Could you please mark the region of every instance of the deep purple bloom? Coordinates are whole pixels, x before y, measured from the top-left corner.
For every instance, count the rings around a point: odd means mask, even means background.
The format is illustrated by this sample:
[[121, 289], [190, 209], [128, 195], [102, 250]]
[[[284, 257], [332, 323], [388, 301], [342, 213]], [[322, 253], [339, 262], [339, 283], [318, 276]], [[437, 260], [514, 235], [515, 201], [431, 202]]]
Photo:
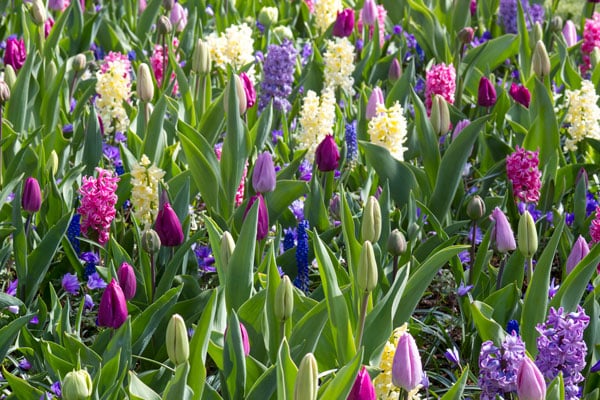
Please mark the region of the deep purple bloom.
[[244, 215], [244, 219], [254, 203], [258, 200], [259, 201], [258, 212], [258, 218], [257, 227], [256, 240], [261, 240], [265, 238], [268, 234], [270, 228], [268, 210], [266, 206], [266, 203], [262, 194], [258, 193], [258, 194], [251, 197], [245, 210]]
[[496, 90], [494, 86], [486, 76], [482, 76], [479, 83], [478, 94], [478, 105], [484, 107], [491, 107], [495, 105], [497, 99]]
[[[498, 11], [499, 21], [504, 27], [505, 33], [518, 33], [518, 22], [517, 24], [518, 11], [517, 0], [501, 0]], [[544, 21], [544, 11], [543, 6], [536, 4], [530, 5], [528, 0], [522, 0], [521, 3], [523, 10], [527, 29], [529, 30], [534, 23], [539, 22], [541, 25]]]
[[17, 71], [22, 67], [25, 62], [26, 58], [26, 51], [25, 44], [23, 39], [18, 39], [13, 36], [9, 36], [6, 41], [6, 46], [4, 56], [4, 65], [10, 65]]
[[131, 300], [135, 296], [137, 285], [136, 277], [135, 272], [132, 266], [126, 262], [123, 262], [117, 271], [118, 281], [123, 291], [124, 295], [127, 300]]
[[33, 213], [39, 211], [41, 204], [41, 193], [39, 184], [36, 178], [30, 176], [25, 182], [21, 199], [21, 203], [23, 210], [29, 212]]
[[80, 283], [76, 274], [74, 274], [66, 273], [63, 277], [61, 283], [62, 288], [68, 293], [72, 295], [74, 295], [78, 294], [80, 287]]
[[103, 293], [99, 306], [98, 315], [98, 325], [101, 326], [115, 328], [119, 328], [124, 323], [127, 318], [128, 314], [125, 296], [120, 286], [114, 278], [113, 278]]
[[95, 272], [89, 276], [88, 279], [87, 285], [88, 289], [93, 290], [98, 289], [102, 289], [107, 287], [107, 283], [103, 280], [97, 272]]
[[494, 345], [493, 341], [487, 341], [482, 344], [479, 359], [479, 365], [480, 371], [478, 384], [482, 390], [481, 397], [482, 400], [494, 400], [498, 394], [502, 397], [506, 393], [516, 391], [516, 379], [519, 365], [521, 361], [525, 356], [525, 346], [520, 337], [514, 332], [510, 335], [506, 336], [500, 349]]
[[560, 285], [555, 284], [555, 278], [553, 277], [550, 284], [548, 292], [548, 296], [550, 300], [551, 299], [555, 296], [558, 291], [560, 287]]
[[310, 162], [306, 159], [303, 159], [299, 166], [298, 170], [299, 172], [299, 179], [303, 181], [309, 182], [312, 178], [312, 166]]
[[315, 156], [315, 160], [318, 168], [321, 172], [326, 172], [335, 170], [339, 165], [340, 154], [339, 153], [338, 147], [332, 135], [327, 135], [318, 146], [316, 150]]
[[333, 26], [332, 32], [333, 36], [342, 37], [347, 37], [351, 35], [354, 27], [355, 14], [353, 8], [347, 8], [337, 14], [337, 18]]
[[246, 98], [246, 109], [253, 107], [256, 102], [256, 91], [252, 82], [246, 73], [242, 71], [239, 75], [241, 81], [243, 85]]
[[513, 319], [508, 321], [506, 330], [509, 334], [513, 334], [513, 332], [517, 335], [519, 335], [520, 331], [519, 322]]
[[510, 96], [517, 102], [521, 104], [528, 109], [531, 99], [531, 95], [529, 91], [525, 86], [519, 85], [512, 83], [509, 92]]
[[205, 273], [208, 272], [214, 272], [217, 270], [214, 266], [215, 260], [212, 254], [212, 249], [208, 246], [204, 246], [200, 245], [195, 247], [194, 252], [200, 271]]
[[290, 111], [291, 105], [287, 98], [291, 93], [294, 80], [294, 71], [296, 63], [297, 53], [292, 42], [286, 39], [281, 45], [270, 45], [263, 68], [263, 80], [261, 84], [261, 90], [258, 108], [259, 112], [265, 109], [272, 99], [274, 109], [286, 112]]
[[297, 234], [296, 263], [297, 263], [298, 273], [294, 281], [294, 285], [306, 293], [309, 291], [309, 264], [308, 257], [309, 247], [307, 230], [309, 229], [309, 223], [306, 219], [298, 223]]
[[58, 397], [61, 397], [62, 395], [61, 389], [61, 385], [60, 381], [57, 381], [53, 383], [52, 384], [50, 387], [51, 392]]
[[95, 304], [92, 298], [89, 294], [85, 294], [84, 299], [84, 310], [91, 310], [94, 306]]
[[301, 65], [304, 66], [308, 63], [313, 52], [312, 47], [312, 43], [310, 42], [306, 42], [303, 46], [301, 53]]
[[6, 289], [6, 293], [11, 296], [16, 296], [18, 284], [18, 279], [13, 279], [15, 280], [10, 281]]
[[295, 228], [287, 228], [285, 229], [284, 230], [284, 236], [282, 244], [283, 252], [287, 251], [291, 249], [295, 246], [296, 235], [296, 231]]
[[462, 281], [457, 289], [457, 293], [459, 297], [463, 297], [467, 295], [469, 291], [470, 291], [473, 289], [474, 285], [465, 285]]
[[593, 373], [600, 372], [600, 361], [597, 361], [590, 369], [590, 373]]
[[30, 362], [25, 358], [20, 361], [19, 362], [19, 368], [25, 371], [26, 371], [30, 370], [32, 366]]
[[181, 245], [184, 240], [184, 236], [179, 218], [171, 206], [167, 201], [159, 211], [156, 220], [154, 229], [157, 233], [163, 246], [172, 247]]
[[445, 352], [444, 355], [449, 362], [453, 364], [460, 365], [460, 356], [457, 348], [455, 346], [451, 349], [448, 348]]

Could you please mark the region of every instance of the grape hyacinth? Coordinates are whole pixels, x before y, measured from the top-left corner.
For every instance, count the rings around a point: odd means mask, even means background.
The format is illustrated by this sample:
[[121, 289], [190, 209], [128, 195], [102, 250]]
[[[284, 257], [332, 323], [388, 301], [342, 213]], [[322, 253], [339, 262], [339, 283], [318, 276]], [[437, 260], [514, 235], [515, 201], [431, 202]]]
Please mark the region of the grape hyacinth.
[[81, 234], [80, 219], [81, 215], [76, 213], [73, 216], [69, 224], [67, 231], [67, 236], [76, 254], [79, 254], [80, 250], [80, 242], [78, 238]]
[[516, 151], [506, 158], [506, 164], [507, 178], [511, 181], [513, 188], [514, 196], [519, 199], [525, 202], [530, 202], [537, 203], [540, 197], [541, 179], [541, 172], [538, 168], [539, 162], [539, 152], [529, 151], [517, 146]]
[[583, 332], [588, 325], [590, 318], [585, 313], [582, 307], [578, 306], [577, 311], [568, 313], [561, 307], [557, 310], [551, 306], [546, 322], [535, 327], [540, 334], [536, 341], [539, 352], [535, 361], [548, 383], [562, 372], [565, 388], [565, 399], [572, 400], [581, 398], [579, 385], [585, 378], [581, 373], [586, 364], [585, 359], [587, 352], [587, 346], [583, 339]]
[[357, 160], [358, 156], [357, 128], [357, 121], [356, 120], [345, 124], [345, 134], [347, 150], [347, 154], [346, 156], [348, 161], [352, 162]]
[[297, 55], [298, 54], [291, 41], [285, 39], [281, 45], [270, 45], [263, 68], [263, 79], [261, 83], [261, 90], [258, 107], [259, 112], [264, 110], [272, 99], [274, 109], [286, 112], [290, 111], [291, 105], [287, 98], [291, 94], [294, 81], [294, 72]]
[[516, 391], [516, 380], [518, 369], [520, 362], [525, 356], [525, 346], [519, 335], [513, 330], [511, 334], [506, 336], [502, 344], [501, 348], [496, 347], [492, 341], [487, 341], [482, 344], [479, 359], [480, 374], [478, 383], [482, 390], [481, 397], [482, 400], [494, 400], [498, 394], [502, 397], [506, 393], [512, 392]]
[[309, 221], [304, 220], [299, 222], [297, 230], [297, 238], [296, 259], [298, 270], [297, 276], [294, 280], [294, 285], [304, 292], [308, 294], [309, 286], [309, 276], [308, 245], [308, 235], [307, 231], [309, 228]]

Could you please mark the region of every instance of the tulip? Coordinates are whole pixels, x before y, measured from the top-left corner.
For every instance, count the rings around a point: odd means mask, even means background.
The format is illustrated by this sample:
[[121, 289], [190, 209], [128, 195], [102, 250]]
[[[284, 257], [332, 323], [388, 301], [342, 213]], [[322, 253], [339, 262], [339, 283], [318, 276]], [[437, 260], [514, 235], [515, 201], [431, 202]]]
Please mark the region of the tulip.
[[32, 19], [36, 25], [40, 26], [44, 24], [47, 18], [46, 10], [44, 5], [41, 0], [33, 0], [32, 2], [32, 6], [31, 11]]
[[355, 14], [353, 8], [347, 8], [342, 11], [338, 12], [336, 20], [333, 26], [332, 35], [338, 37], [347, 37], [351, 35], [354, 27]]
[[158, 235], [163, 246], [172, 247], [182, 244], [184, 240], [184, 236], [180, 222], [175, 212], [171, 206], [167, 201], [159, 211], [156, 220], [154, 229]]
[[87, 400], [92, 394], [93, 385], [89, 373], [85, 370], [73, 370], [65, 375], [61, 387], [61, 395], [63, 400]]
[[210, 52], [207, 43], [202, 40], [203, 39], [198, 39], [195, 46], [193, 54], [192, 66], [192, 70], [202, 75], [207, 75], [210, 71]]
[[284, 275], [276, 291], [274, 307], [274, 314], [277, 320], [281, 322], [287, 321], [292, 315], [294, 303], [293, 292], [293, 287], [291, 282], [288, 276]]
[[264, 26], [266, 27], [271, 25], [277, 22], [278, 18], [278, 9], [275, 7], [263, 7], [260, 11], [258, 17], [258, 22]]
[[512, 83], [509, 92], [510, 96], [517, 102], [521, 104], [528, 109], [530, 103], [531, 95], [529, 91], [526, 87]]
[[466, 27], [464, 28], [463, 28], [459, 31], [457, 36], [459, 40], [462, 44], [469, 44], [473, 41], [474, 37], [474, 29], [470, 27]]
[[139, 98], [142, 102], [147, 103], [151, 101], [154, 96], [154, 85], [148, 65], [144, 63], [141, 63], [138, 68], [137, 81], [137, 93]]
[[[238, 103], [239, 114], [242, 115], [246, 112], [248, 105], [248, 101], [246, 93], [247, 90], [244, 83], [242, 82], [242, 78], [238, 75], [233, 75], [233, 81], [229, 84], [233, 83], [236, 91]], [[225, 112], [228, 113], [229, 111], [229, 95], [230, 89], [228, 85], [225, 89], [224, 99], [223, 97]]]
[[132, 266], [126, 262], [123, 262], [117, 271], [118, 281], [123, 291], [124, 295], [127, 300], [131, 300], [135, 296], [137, 284], [134, 270]]
[[365, 294], [373, 291], [377, 284], [378, 278], [378, 271], [372, 244], [368, 240], [363, 243], [357, 269], [357, 285], [360, 291]]
[[478, 94], [478, 105], [484, 107], [489, 107], [493, 106], [496, 102], [497, 97], [496, 94], [496, 90], [494, 86], [486, 76], [482, 76], [479, 83]]
[[[4, 80], [8, 88], [10, 89], [14, 88], [17, 79], [15, 70], [10, 64], [6, 64], [5, 67], [4, 76]], [[7, 102], [9, 98], [5, 98], [3, 92], [0, 96], [1, 96], [0, 101]], [[8, 94], [10, 98], [10, 90]]]
[[167, 326], [165, 343], [169, 359], [173, 364], [178, 365], [185, 363], [189, 357], [189, 343], [187, 330], [185, 322], [179, 314], [174, 314], [171, 318]]
[[101, 298], [98, 311], [98, 325], [113, 328], [119, 328], [124, 323], [127, 318], [128, 314], [126, 303], [126, 299], [122, 289], [115, 279], [113, 278], [105, 290]]
[[173, 7], [174, 6], [175, 0], [163, 0], [163, 7], [168, 11], [170, 11]]
[[264, 193], [274, 191], [276, 184], [275, 170], [271, 154], [265, 151], [258, 156], [254, 168], [252, 178], [252, 185], [256, 193]]
[[403, 389], [409, 392], [416, 388], [423, 380], [423, 373], [421, 359], [414, 338], [408, 332], [404, 332], [399, 338], [397, 347], [394, 356], [392, 366], [392, 380], [394, 385]]
[[388, 238], [387, 247], [388, 252], [394, 256], [399, 256], [405, 253], [407, 248], [406, 238], [402, 232], [395, 228], [390, 234]]
[[501, 254], [516, 249], [516, 245], [514, 235], [511, 227], [504, 213], [497, 207], [492, 212], [490, 218], [494, 223], [492, 234], [492, 240], [495, 244], [497, 249]]
[[240, 322], [239, 325], [240, 331], [243, 347], [244, 355], [247, 356], [250, 354], [250, 345], [247, 331], [244, 325]]
[[36, 178], [30, 177], [26, 181], [23, 190], [21, 201], [21, 203], [23, 210], [33, 213], [39, 211], [41, 204], [41, 193], [39, 184]]
[[23, 65], [25, 63], [26, 55], [25, 43], [24, 43], [23, 39], [18, 39], [14, 36], [10, 36], [6, 41], [6, 45], [4, 57], [4, 65], [11, 65], [15, 70], [19, 70]]
[[87, 62], [86, 56], [84, 54], [80, 53], [73, 57], [72, 64], [73, 70], [77, 72], [84, 70], [86, 66]]
[[375, 87], [372, 91], [367, 104], [366, 109], [365, 115], [366, 119], [370, 120], [377, 115], [377, 108], [379, 104], [385, 104], [384, 96], [382, 91], [380, 87]]
[[183, 31], [187, 23], [188, 13], [187, 9], [186, 9], [179, 3], [175, 3], [172, 8], [170, 14], [170, 22], [175, 29], [177, 33]]
[[484, 216], [486, 211], [485, 203], [480, 196], [476, 195], [468, 202], [467, 208], [467, 214], [471, 220], [477, 220]]
[[575, 242], [566, 262], [566, 274], [568, 275], [590, 251], [587, 241], [586, 241], [580, 234], [578, 238]]
[[542, 40], [538, 40], [535, 46], [532, 57], [532, 69], [535, 74], [540, 78], [550, 75], [551, 66], [549, 57], [545, 46]]
[[455, 126], [452, 135], [452, 140], [455, 140], [462, 131], [464, 129], [468, 126], [470, 125], [470, 121], [467, 119], [463, 119], [458, 122]]
[[66, 7], [65, 0], [49, 0], [48, 3], [48, 7], [50, 10], [57, 11], [63, 11]]
[[376, 23], [378, 14], [377, 8], [375, 0], [365, 0], [363, 7], [361, 11], [362, 22], [368, 26], [372, 26]]
[[303, 358], [300, 363], [296, 377], [296, 381], [294, 387], [294, 400], [316, 400], [318, 391], [318, 368], [316, 360], [312, 353], [307, 353]]
[[370, 241], [371, 243], [375, 243], [379, 240], [381, 233], [381, 211], [380, 206], [377, 200], [374, 196], [370, 196], [364, 207], [361, 230], [361, 237], [363, 241]]
[[431, 124], [434, 132], [438, 135], [444, 135], [449, 131], [451, 124], [448, 105], [445, 99], [441, 95], [435, 94], [432, 100], [432, 105], [430, 117]]
[[370, 377], [364, 365], [359, 372], [356, 378], [352, 388], [346, 400], [376, 400], [376, 392]]
[[157, 252], [160, 250], [161, 242], [160, 238], [155, 230], [151, 229], [147, 229], [142, 232], [141, 243], [142, 249], [148, 253], [152, 254]]
[[164, 35], [169, 34], [172, 30], [173, 28], [171, 22], [167, 16], [163, 15], [161, 15], [158, 20], [157, 23], [157, 30], [159, 34]]
[[[9, 84], [5, 81], [4, 80], [0, 80], [0, 107], [10, 99], [11, 93]], [[9, 67], [11, 70], [13, 69]]]
[[265, 238], [268, 234], [270, 226], [269, 225], [269, 217], [268, 212], [264, 198], [260, 193], [251, 197], [244, 213], [244, 219], [254, 203], [259, 199], [258, 215], [258, 219], [256, 239], [261, 240]]
[[318, 169], [323, 172], [334, 171], [339, 165], [340, 154], [335, 140], [332, 135], [327, 135], [318, 146], [316, 150], [315, 159]]
[[393, 82], [397, 81], [402, 75], [402, 67], [400, 63], [397, 58], [394, 58], [391, 63], [388, 72], [388, 79]]
[[530, 258], [534, 255], [537, 250], [538, 245], [538, 241], [537, 232], [535, 227], [535, 223], [530, 213], [526, 209], [522, 215], [521, 215], [518, 226], [518, 248], [522, 255], [526, 258]]
[[567, 20], [562, 31], [565, 41], [568, 47], [574, 46], [578, 41], [576, 28], [574, 23], [570, 20]]
[[245, 96], [246, 100], [246, 109], [253, 107], [256, 102], [256, 92], [252, 82], [246, 73], [243, 72], [239, 75], [242, 82]]
[[546, 397], [546, 386], [544, 378], [541, 372], [534, 362], [529, 357], [525, 356], [522, 360], [518, 368], [516, 384], [517, 386], [517, 393], [520, 400], [544, 400]]

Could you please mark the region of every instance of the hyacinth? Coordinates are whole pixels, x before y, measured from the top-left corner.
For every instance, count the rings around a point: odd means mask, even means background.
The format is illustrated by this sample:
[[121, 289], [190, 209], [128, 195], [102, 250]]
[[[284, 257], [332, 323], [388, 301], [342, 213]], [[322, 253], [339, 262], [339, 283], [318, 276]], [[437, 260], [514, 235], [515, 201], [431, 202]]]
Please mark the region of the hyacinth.
[[[246, 161], [241, 180], [235, 195], [235, 206], [237, 207], [241, 205], [244, 199], [245, 184], [245, 180], [247, 175], [247, 169], [248, 165], [247, 161]], [[218, 160], [221, 161], [222, 149], [222, 144], [215, 146], [214, 150]]]
[[570, 124], [568, 131], [570, 137], [565, 140], [565, 151], [575, 151], [577, 143], [586, 138], [591, 138], [600, 140], [600, 108], [597, 103], [599, 97], [596, 93], [594, 85], [590, 80], [583, 80], [581, 90], [566, 90], [566, 98], [568, 106], [565, 122]]
[[520, 362], [525, 356], [525, 345], [514, 330], [511, 335], [507, 335], [504, 340], [501, 348], [496, 347], [492, 341], [487, 341], [482, 344], [479, 359], [479, 364], [480, 372], [478, 384], [482, 390], [481, 397], [482, 400], [495, 400], [497, 394], [503, 397], [504, 394], [516, 391], [516, 381], [518, 369]]
[[[387, 11], [383, 5], [377, 5], [377, 20], [379, 32], [379, 40], [380, 46], [383, 46], [385, 37], [385, 20], [387, 16]], [[359, 17], [357, 24], [358, 31], [361, 32], [363, 28], [362, 13], [358, 13]], [[369, 38], [373, 39], [374, 26], [369, 26]]]
[[576, 312], [566, 313], [562, 307], [557, 310], [551, 306], [546, 322], [535, 327], [540, 334], [537, 340], [538, 353], [535, 362], [548, 383], [562, 372], [565, 388], [565, 398], [569, 400], [579, 399], [579, 384], [585, 379], [581, 373], [586, 364], [585, 359], [587, 351], [587, 346], [583, 339], [583, 333], [589, 322], [589, 317], [585, 313], [582, 307], [578, 305]]
[[294, 285], [304, 292], [308, 294], [309, 286], [309, 268], [308, 253], [309, 247], [307, 230], [309, 229], [309, 221], [304, 220], [299, 222], [297, 230], [297, 240], [296, 259], [298, 271], [297, 277], [294, 280]]
[[456, 81], [456, 72], [454, 66], [451, 64], [447, 65], [442, 63], [440, 64], [434, 65], [427, 71], [426, 76], [425, 101], [428, 115], [430, 114], [432, 105], [432, 99], [435, 94], [441, 95], [449, 104], [453, 104], [455, 99]]
[[159, 194], [159, 187], [165, 172], [151, 163], [149, 159], [146, 155], [142, 155], [140, 162], [135, 164], [132, 168], [131, 173], [131, 180], [132, 190], [131, 201], [133, 208], [133, 214], [144, 225], [144, 229], [148, 228], [154, 221], [158, 212]]
[[263, 67], [263, 79], [261, 83], [261, 90], [258, 107], [259, 112], [264, 110], [272, 99], [274, 109], [286, 112], [290, 111], [291, 105], [287, 98], [291, 93], [294, 80], [294, 71], [298, 53], [294, 47], [292, 42], [286, 39], [281, 45], [269, 45], [268, 52]]
[[347, 151], [346, 158], [347, 156], [348, 161], [352, 162], [357, 160], [358, 156], [357, 127], [357, 121], [356, 120], [345, 124], [345, 137], [346, 141]]
[[323, 32], [336, 20], [338, 12], [341, 12], [343, 8], [342, 1], [340, 0], [320, 0], [315, 3], [314, 9], [315, 21], [319, 32]]
[[[238, 25], [233, 25], [225, 29], [225, 31], [218, 35], [215, 31], [207, 37], [207, 43], [210, 50], [211, 60], [213, 60], [216, 67], [226, 71], [227, 65], [231, 65], [235, 70], [239, 70], [241, 67], [254, 62], [254, 42], [252, 38], [252, 29], [245, 23]], [[254, 65], [246, 72], [253, 83], [255, 81], [255, 76]]]
[[[499, 5], [498, 16], [499, 21], [504, 27], [506, 33], [518, 33], [518, 25], [517, 21], [518, 15], [518, 11], [517, 0], [501, 0]], [[532, 25], [539, 22], [541, 25], [544, 21], [544, 9], [542, 5], [538, 4], [530, 5], [528, 0], [521, 0], [521, 4], [523, 9], [526, 26], [529, 31]]]
[[325, 68], [324, 66], [325, 86], [333, 89], [340, 88], [350, 96], [353, 96], [355, 92], [352, 86], [354, 82], [352, 75], [354, 68], [354, 47], [350, 41], [345, 37], [341, 38], [337, 37], [326, 42], [326, 50], [324, 56]]
[[595, 217], [592, 221], [589, 229], [591, 238], [593, 243], [595, 243], [600, 242], [600, 206], [598, 206], [595, 211]]
[[[164, 67], [169, 63], [166, 52], [164, 47], [160, 45], [155, 45], [154, 50], [150, 58], [150, 62], [158, 87], [162, 86], [165, 72]], [[176, 78], [174, 70], [171, 74], [169, 83], [173, 82], [173, 87], [172, 94], [176, 94], [178, 91], [178, 83]], [[179, 45], [179, 42], [177, 38], [174, 38], [172, 44], [173, 49], [177, 49]], [[176, 54], [176, 61], [179, 61], [179, 54]]]
[[581, 67], [583, 73], [586, 73], [591, 67], [591, 60], [590, 56], [594, 49], [600, 46], [600, 13], [596, 12], [595, 11], [591, 19], [586, 19], [583, 34], [583, 42], [581, 48], [583, 55], [583, 64]]
[[299, 150], [308, 149], [306, 156], [310, 163], [313, 161], [316, 149], [319, 144], [328, 134], [333, 134], [333, 125], [335, 118], [335, 97], [331, 88], [324, 89], [320, 98], [316, 94], [313, 90], [309, 90], [304, 100], [299, 119], [301, 128], [297, 138], [298, 143]]
[[115, 205], [117, 201], [117, 195], [115, 194], [119, 177], [113, 176], [112, 172], [96, 167], [98, 177], [86, 176], [82, 177], [82, 184], [79, 190], [81, 196], [81, 204], [77, 211], [81, 216], [81, 231], [88, 237], [97, 237], [97, 241], [102, 245], [108, 243], [110, 226], [116, 214]]
[[117, 132], [126, 132], [129, 124], [129, 120], [125, 109], [123, 103], [129, 100], [131, 93], [131, 64], [125, 55], [118, 53], [110, 52], [106, 57], [97, 76], [96, 91], [99, 96], [96, 100], [96, 106], [104, 128], [104, 132], [108, 133]]
[[407, 123], [403, 114], [404, 112], [400, 104], [397, 101], [392, 107], [386, 108], [384, 104], [377, 104], [377, 114], [369, 121], [368, 130], [371, 142], [381, 145], [389, 150], [393, 157], [401, 161], [404, 160], [403, 155], [406, 148], [403, 144], [406, 140], [407, 136]]
[[530, 202], [537, 203], [540, 197], [541, 179], [541, 172], [538, 168], [539, 162], [539, 151], [534, 152], [526, 150], [517, 146], [516, 151], [506, 158], [506, 169], [508, 179], [512, 182], [513, 190], [515, 197], [525, 202]]

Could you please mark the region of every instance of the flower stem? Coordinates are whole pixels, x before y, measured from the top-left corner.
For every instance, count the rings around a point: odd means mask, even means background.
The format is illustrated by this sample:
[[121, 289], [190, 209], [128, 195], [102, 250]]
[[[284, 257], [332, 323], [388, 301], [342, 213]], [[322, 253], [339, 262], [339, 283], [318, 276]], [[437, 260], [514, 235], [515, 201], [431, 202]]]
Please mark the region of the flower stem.
[[396, 275], [397, 275], [399, 258], [398, 255], [394, 255], [393, 258], [393, 266], [392, 281], [395, 281]]
[[357, 346], [357, 348], [360, 348], [362, 341], [362, 339], [366, 317], [368, 301], [369, 297], [369, 293], [364, 293], [362, 299], [360, 312], [358, 329], [356, 342]]
[[500, 266], [498, 272], [496, 287], [496, 290], [499, 290], [501, 287], [502, 277], [505, 266], [506, 260], [506, 258], [503, 254], [503, 257], [500, 263]]
[[153, 252], [150, 253], [151, 273], [151, 302], [155, 301], [154, 300], [155, 292], [156, 276], [156, 272], [154, 254]]
[[531, 284], [533, 275], [533, 262], [532, 257], [528, 257], [526, 261], [527, 263], [527, 277], [526, 279], [528, 284]]

